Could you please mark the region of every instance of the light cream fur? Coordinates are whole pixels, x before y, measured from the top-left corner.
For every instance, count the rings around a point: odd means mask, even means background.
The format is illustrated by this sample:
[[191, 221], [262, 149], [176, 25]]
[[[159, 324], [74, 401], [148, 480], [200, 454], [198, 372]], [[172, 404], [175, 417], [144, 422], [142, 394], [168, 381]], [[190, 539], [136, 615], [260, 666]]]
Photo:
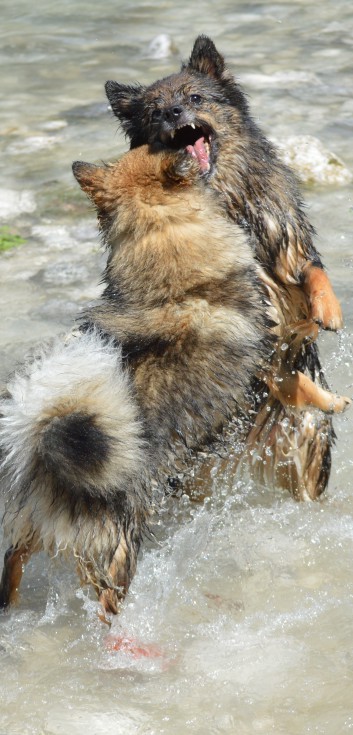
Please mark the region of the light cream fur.
[[[127, 481], [141, 473], [145, 458], [141, 427], [130, 386], [128, 373], [122, 371], [120, 351], [111, 342], [103, 341], [96, 330], [92, 333], [73, 335], [66, 343], [58, 340], [50, 350], [42, 350], [36, 354], [32, 362], [10, 380], [7, 387], [9, 395], [0, 402], [0, 441], [3, 451], [2, 469], [6, 476], [7, 496], [7, 509], [5, 513], [5, 533], [13, 546], [27, 544], [34, 537], [43, 548], [52, 553], [67, 549], [86, 561], [106, 554], [108, 565], [109, 550], [118, 546], [119, 540], [116, 526], [103, 510], [90, 516], [82, 505], [82, 522], [72, 523], [70, 508], [63, 499], [52, 497], [50, 477], [44, 471], [31, 478], [31, 472], [41, 439], [41, 435], [48, 423], [55, 417], [78, 411], [95, 415], [98, 425], [110, 438], [114, 449], [99, 469], [99, 488], [102, 496], [107, 498], [116, 493], [117, 488], [125, 489]], [[29, 483], [28, 491], [23, 494], [25, 483]], [[64, 478], [67, 471], [63, 467], [61, 472]], [[78, 508], [80, 503], [78, 487]]]

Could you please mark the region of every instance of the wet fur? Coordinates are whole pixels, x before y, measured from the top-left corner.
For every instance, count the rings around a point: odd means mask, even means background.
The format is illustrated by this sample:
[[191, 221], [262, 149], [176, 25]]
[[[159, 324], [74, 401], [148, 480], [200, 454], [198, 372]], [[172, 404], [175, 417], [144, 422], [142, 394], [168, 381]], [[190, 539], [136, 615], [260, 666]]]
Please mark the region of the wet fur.
[[[244, 93], [225, 65], [223, 58], [209, 38], [200, 35], [196, 40], [189, 62], [182, 66], [181, 71], [147, 86], [107, 82], [106, 90], [113, 112], [119, 119], [134, 149], [148, 142], [153, 148], [185, 148], [187, 141], [184, 131], [193, 134], [190, 125], [202, 127], [212, 138], [209, 160], [208, 185], [220, 194], [230, 219], [249, 236], [255, 255], [262, 268], [262, 277], [276, 315], [278, 344], [277, 371], [302, 371], [326, 390], [327, 385], [321, 368], [316, 343], [308, 332], [315, 333], [315, 322], [330, 330], [342, 327], [341, 310], [313, 243], [314, 231], [306, 215], [295, 176], [280, 160], [274, 148], [253, 120]], [[255, 473], [263, 470], [263, 479], [288, 487], [296, 498], [316, 498], [327, 486], [331, 463], [331, 448], [334, 438], [331, 419], [315, 412], [294, 413], [272, 394], [268, 395], [267, 387], [256, 382], [255, 391], [264, 397], [258, 401], [258, 420], [249, 435], [249, 457], [263, 455], [265, 462], [256, 464]], [[269, 449], [274, 457], [271, 465], [266, 458]], [[284, 352], [280, 349], [284, 343], [290, 345]]]
[[269, 336], [267, 308], [256, 265], [246, 236], [228, 222], [217, 196], [205, 186], [197, 164], [185, 154], [152, 152], [145, 146], [132, 151], [117, 163], [104, 168], [81, 164], [74, 164], [74, 172], [81, 186], [96, 205], [104, 239], [110, 250], [105, 277], [107, 285], [100, 305], [92, 310], [86, 319], [86, 329], [93, 323], [121, 344], [124, 358], [132, 373], [137, 397], [161, 462], [173, 465], [175, 455], [180, 459], [192, 449], [198, 449], [214, 439], [229, 419], [248, 403], [248, 390], [252, 376], [268, 359], [273, 350]]
[[138, 550], [152, 509], [152, 488], [163, 488], [172, 477], [189, 469], [199, 449], [212, 452], [213, 442], [222, 436], [231, 419], [249, 410], [249, 385], [254, 372], [267, 366], [272, 351], [264, 293], [246, 234], [228, 222], [218, 197], [206, 187], [198, 166], [190, 157], [179, 153], [150, 152], [146, 146], [128, 153], [119, 162], [102, 167], [77, 162], [73, 168], [75, 176], [96, 207], [109, 258], [105, 274], [106, 287], [99, 304], [85, 315], [82, 325], [67, 338], [39, 351], [10, 380], [0, 406], [0, 437], [6, 493], [5, 534], [11, 546], [6, 554], [0, 589], [0, 604], [5, 607], [16, 599], [24, 565], [33, 553], [42, 549], [51, 554], [68, 553], [76, 558], [82, 580], [93, 584], [105, 611], [116, 613], [135, 570]]
[[[117, 597], [126, 590], [134, 571], [142, 533], [150, 513], [151, 498], [147, 477], [148, 455], [143, 424], [128, 373], [122, 369], [121, 350], [93, 328], [89, 333], [72, 333], [67, 339], [39, 349], [24, 367], [9, 380], [6, 395], [0, 403], [0, 440], [6, 504], [4, 530], [11, 547], [7, 555], [0, 592], [0, 604], [4, 607], [16, 598], [17, 585], [13, 576], [20, 575], [21, 567], [34, 551], [45, 550], [49, 553], [68, 552], [76, 558], [82, 579], [93, 583], [99, 596], [106, 587], [114, 587]], [[118, 579], [113, 579], [109, 570], [113, 557], [123, 547], [129, 549]]]

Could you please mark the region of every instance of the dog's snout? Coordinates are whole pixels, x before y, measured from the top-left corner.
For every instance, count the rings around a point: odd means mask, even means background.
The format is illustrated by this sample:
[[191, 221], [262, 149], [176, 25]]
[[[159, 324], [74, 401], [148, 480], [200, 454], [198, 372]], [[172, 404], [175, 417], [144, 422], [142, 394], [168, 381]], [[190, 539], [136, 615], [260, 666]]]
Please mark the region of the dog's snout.
[[165, 120], [168, 122], [173, 122], [177, 121], [180, 117], [183, 111], [183, 107], [179, 105], [175, 105], [165, 110], [164, 115]]

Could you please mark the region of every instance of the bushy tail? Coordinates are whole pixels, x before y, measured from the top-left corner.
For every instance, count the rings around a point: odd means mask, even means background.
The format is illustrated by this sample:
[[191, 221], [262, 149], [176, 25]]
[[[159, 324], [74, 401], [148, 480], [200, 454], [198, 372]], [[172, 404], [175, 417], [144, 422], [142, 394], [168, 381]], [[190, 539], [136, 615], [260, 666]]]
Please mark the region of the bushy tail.
[[93, 496], [107, 499], [119, 490], [129, 491], [134, 485], [133, 479], [138, 476], [145, 460], [145, 453], [142, 426], [127, 374], [122, 368], [120, 352], [113, 343], [105, 340], [95, 330], [91, 332], [72, 336], [65, 342], [58, 341], [50, 350], [43, 350], [32, 358], [30, 363], [9, 382], [7, 396], [0, 402], [0, 442], [3, 458], [3, 467], [9, 476], [12, 490], [35, 483], [57, 486], [75, 493], [86, 492]]

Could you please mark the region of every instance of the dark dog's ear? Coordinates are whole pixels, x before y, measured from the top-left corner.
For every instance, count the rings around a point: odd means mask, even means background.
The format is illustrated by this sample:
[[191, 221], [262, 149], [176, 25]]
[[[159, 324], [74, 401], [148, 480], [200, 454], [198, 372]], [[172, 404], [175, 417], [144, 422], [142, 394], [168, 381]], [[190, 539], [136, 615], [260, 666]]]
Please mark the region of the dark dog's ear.
[[80, 186], [97, 207], [101, 208], [104, 200], [104, 183], [107, 173], [107, 167], [103, 166], [99, 166], [92, 164], [79, 161], [75, 161], [72, 166], [73, 173]]
[[196, 39], [187, 68], [191, 72], [196, 72], [210, 76], [213, 79], [220, 83], [224, 94], [230, 104], [235, 106], [246, 114], [248, 114], [248, 107], [245, 95], [228, 69], [226, 68], [224, 58], [217, 50], [211, 39], [203, 34]]
[[195, 71], [199, 73], [208, 75], [219, 80], [224, 72], [225, 66], [224, 59], [218, 51], [210, 38], [204, 35], [200, 35], [196, 40], [193, 48], [187, 68], [191, 71]]
[[136, 137], [136, 130], [141, 127], [141, 120], [144, 110], [144, 103], [143, 96], [146, 88], [141, 85], [126, 85], [113, 81], [107, 81], [105, 85], [106, 94], [114, 114], [120, 121], [124, 132], [131, 138]]

